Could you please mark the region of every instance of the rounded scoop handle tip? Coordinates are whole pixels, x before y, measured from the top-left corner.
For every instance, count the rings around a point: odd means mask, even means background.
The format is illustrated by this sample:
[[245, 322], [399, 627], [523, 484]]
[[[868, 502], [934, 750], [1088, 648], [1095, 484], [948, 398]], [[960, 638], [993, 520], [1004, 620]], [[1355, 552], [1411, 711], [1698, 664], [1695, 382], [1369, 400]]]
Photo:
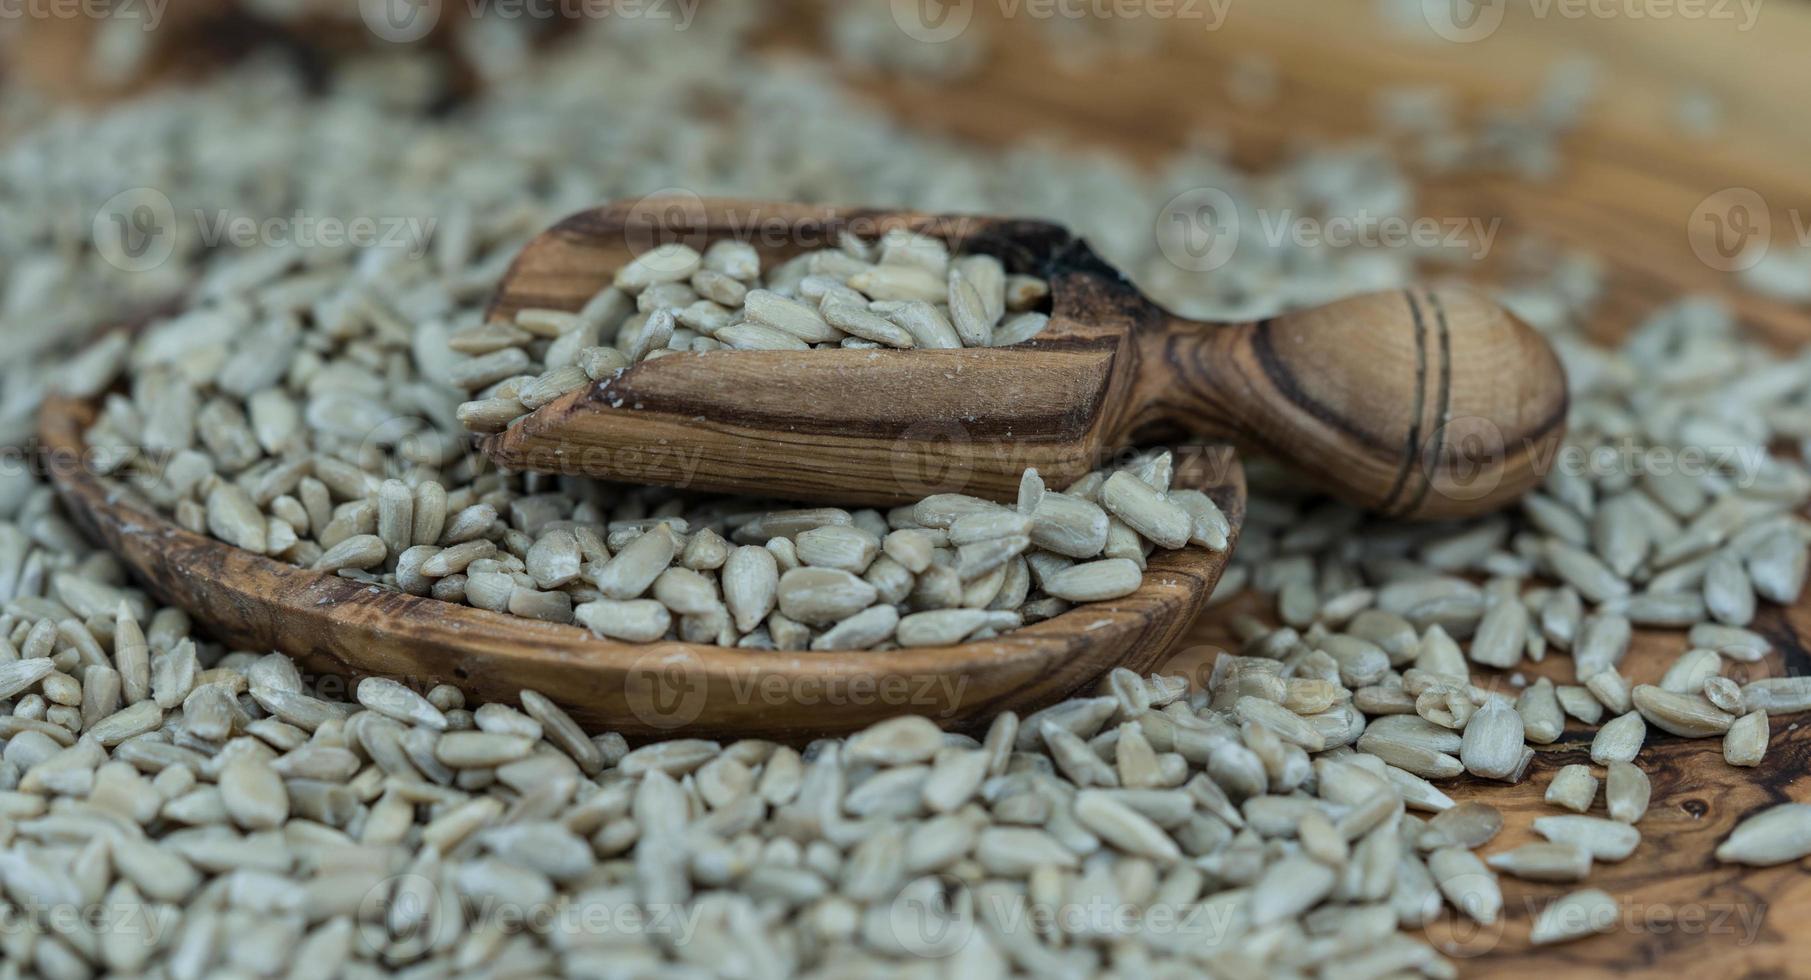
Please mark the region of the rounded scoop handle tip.
[[1493, 301], [1468, 289], [1414, 289], [1366, 294], [1257, 322], [1219, 326], [1172, 318], [1144, 337], [1141, 378], [1146, 404], [1141, 413], [1278, 458], [1342, 499], [1390, 517], [1413, 519], [1460, 518], [1499, 510], [1537, 483], [1551, 464], [1566, 425], [1567, 385], [1561, 364], [1546, 339]]

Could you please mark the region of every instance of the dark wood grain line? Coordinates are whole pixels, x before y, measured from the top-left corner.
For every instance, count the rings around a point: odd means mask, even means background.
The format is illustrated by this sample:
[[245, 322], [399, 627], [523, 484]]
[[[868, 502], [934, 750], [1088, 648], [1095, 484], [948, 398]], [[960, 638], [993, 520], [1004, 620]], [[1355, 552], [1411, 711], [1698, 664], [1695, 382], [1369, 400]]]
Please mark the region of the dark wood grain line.
[[[1266, 379], [1282, 398], [1316, 420], [1347, 436], [1363, 447], [1381, 453], [1389, 452], [1390, 447], [1348, 418], [1308, 394], [1308, 389], [1293, 373], [1276, 347], [1274, 331], [1278, 318], [1270, 318], [1258, 322], [1252, 330], [1252, 348]], [[1265, 445], [1266, 449], [1287, 455], [1288, 446]]]
[[1416, 361], [1414, 404], [1402, 462], [1390, 491], [1378, 509], [1386, 514], [1397, 515], [1403, 512], [1397, 507], [1417, 457], [1426, 399], [1427, 362], [1426, 325], [1421, 307], [1411, 290], [1404, 290], [1402, 294], [1410, 309], [1414, 330]]
[[[1447, 417], [1452, 391], [1451, 340], [1449, 326], [1444, 307], [1437, 295], [1429, 290], [1428, 300], [1434, 309], [1438, 335], [1440, 364], [1436, 410], [1432, 422], [1434, 429], [1430, 437], [1423, 469], [1421, 489], [1405, 512], [1410, 513], [1420, 509], [1434, 483], [1434, 474], [1439, 471], [1447, 430]], [[1405, 465], [1412, 466], [1416, 458], [1416, 446], [1412, 443], [1405, 457]]]

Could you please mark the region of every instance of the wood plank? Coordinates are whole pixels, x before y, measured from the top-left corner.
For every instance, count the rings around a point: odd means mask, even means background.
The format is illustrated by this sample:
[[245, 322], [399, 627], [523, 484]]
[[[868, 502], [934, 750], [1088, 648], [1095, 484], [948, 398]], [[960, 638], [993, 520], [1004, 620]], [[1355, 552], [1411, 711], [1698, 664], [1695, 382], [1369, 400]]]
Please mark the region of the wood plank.
[[[1605, 309], [1591, 329], [1612, 339], [1648, 310], [1687, 289], [1727, 295], [1758, 335], [1785, 346], [1811, 339], [1804, 310], [1743, 295], [1693, 254], [1687, 226], [1704, 197], [1726, 186], [1749, 187], [1764, 196], [1782, 247], [1811, 207], [1811, 184], [1799, 163], [1811, 155], [1811, 127], [1789, 125], [1811, 85], [1811, 60], [1802, 55], [1811, 31], [1811, 5], [1767, 3], [1752, 26], [1720, 19], [1562, 17], [1560, 4], [1518, 5], [1495, 36], [1474, 45], [1417, 41], [1377, 25], [1373, 3], [1271, 0], [1262, 5], [1233, 5], [1223, 26], [1177, 25], [1148, 53], [1083, 64], [1045, 47], [1041, 26], [1024, 16], [1002, 21], [1000, 4], [975, 4], [996, 38], [993, 58], [979, 75], [948, 86], [892, 83], [850, 75], [850, 84], [916, 127], [1001, 146], [1035, 135], [1113, 150], [1150, 164], [1207, 130], [1230, 134], [1234, 159], [1250, 167], [1274, 163], [1299, 139], [1357, 136], [1370, 131], [1374, 91], [1391, 84], [1435, 84], [1453, 87], [1467, 107], [1531, 98], [1548, 67], [1568, 55], [1588, 53], [1606, 66], [1604, 95], [1582, 132], [1566, 140], [1566, 168], [1552, 184], [1533, 186], [1502, 178], [1435, 179], [1422, 183], [1424, 213], [1504, 220], [1503, 239], [1530, 233], [1599, 251], [1609, 260]], [[1709, 853], [1739, 817], [1773, 801], [1811, 799], [1811, 724], [1779, 720], [1767, 763], [1754, 772], [1724, 766], [1716, 743], [1655, 735], [1641, 760], [1655, 784], [1642, 847], [1621, 865], [1600, 865], [1590, 881], [1626, 902], [1625, 929], [1552, 949], [1527, 950], [1529, 903], [1565, 890], [1504, 879], [1508, 913], [1501, 931], [1455, 937], [1448, 921], [1429, 931], [1435, 940], [1455, 940], [1466, 976], [1791, 976], [1806, 971], [1795, 926], [1811, 908], [1811, 880], [1804, 863], [1760, 870], [1719, 866]], [[1510, 824], [1491, 852], [1525, 840], [1550, 772], [1583, 756], [1588, 737], [1580, 728], [1540, 752], [1533, 776], [1515, 788], [1459, 783], [1454, 795], [1487, 800], [1507, 812]], [[1803, 674], [1811, 666], [1805, 647], [1811, 608], [1803, 599], [1793, 609], [1764, 612], [1760, 626], [1780, 650], [1764, 667]], [[1259, 605], [1248, 597], [1205, 615], [1170, 664], [1199, 672], [1226, 643], [1229, 615]], [[1242, 108], [1226, 99], [1227, 79], [1241, 58], [1276, 62], [1281, 80], [1275, 105]], [[1687, 138], [1673, 127], [1674, 104], [1688, 82], [1724, 101], [1724, 128], [1712, 139]], [[1674, 631], [1638, 632], [1626, 664], [1638, 679], [1656, 676], [1685, 643]], [[770, 25], [765, 44], [777, 52], [818, 47], [817, 9], [799, 8]], [[1539, 669], [1564, 672], [1565, 658], [1550, 659]], [[44, 62], [68, 60], [45, 47]]]

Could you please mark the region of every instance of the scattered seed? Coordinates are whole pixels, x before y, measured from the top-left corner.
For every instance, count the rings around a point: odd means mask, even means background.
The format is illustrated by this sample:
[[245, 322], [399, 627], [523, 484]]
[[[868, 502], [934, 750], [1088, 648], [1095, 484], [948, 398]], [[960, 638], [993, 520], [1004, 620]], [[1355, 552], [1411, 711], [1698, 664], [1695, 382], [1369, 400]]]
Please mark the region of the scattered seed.
[[1613, 930], [1621, 920], [1621, 909], [1615, 899], [1605, 892], [1595, 889], [1584, 889], [1561, 897], [1549, 903], [1536, 918], [1531, 930], [1530, 940], [1537, 945], [1551, 945]]
[[1811, 854], [1811, 804], [1786, 803], [1774, 806], [1745, 818], [1716, 850], [1718, 861], [1759, 866], [1769, 866], [1795, 861]]
[[1582, 814], [1589, 810], [1596, 798], [1599, 782], [1587, 766], [1580, 764], [1570, 764], [1557, 771], [1551, 781], [1545, 795], [1546, 802]]

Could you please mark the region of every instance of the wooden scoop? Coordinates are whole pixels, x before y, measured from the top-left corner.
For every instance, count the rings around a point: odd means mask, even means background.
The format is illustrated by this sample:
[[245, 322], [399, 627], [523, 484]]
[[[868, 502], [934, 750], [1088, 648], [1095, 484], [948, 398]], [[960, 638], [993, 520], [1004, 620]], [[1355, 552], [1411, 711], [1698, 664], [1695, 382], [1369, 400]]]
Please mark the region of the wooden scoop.
[[[580, 627], [536, 621], [389, 591], [260, 556], [183, 529], [94, 472], [84, 456], [83, 433], [96, 417], [98, 403], [51, 398], [39, 417], [45, 467], [74, 518], [124, 562], [138, 580], [163, 602], [180, 607], [234, 649], [283, 651], [302, 662], [321, 692], [344, 694], [358, 676], [388, 676], [420, 690], [448, 682], [487, 700], [513, 702], [525, 687], [554, 699], [592, 732], [617, 731], [630, 736], [774, 737], [798, 743], [820, 736], [853, 732], [885, 717], [917, 712], [952, 728], [974, 728], [1005, 709], [1027, 713], [1072, 694], [1117, 665], [1148, 673], [1188, 629], [1224, 570], [1228, 555], [1194, 548], [1154, 553], [1140, 589], [1125, 598], [1090, 604], [991, 639], [953, 646], [889, 651], [767, 652], [672, 642], [638, 645], [602, 640]], [[1209, 492], [1227, 517], [1235, 544], [1245, 511], [1244, 473], [1230, 450], [1177, 451], [1175, 484]]]
[[1005, 349], [720, 351], [647, 360], [564, 396], [482, 442], [488, 456], [511, 468], [836, 503], [899, 504], [947, 490], [1010, 500], [1024, 468], [1036, 467], [1051, 486], [1064, 486], [1135, 442], [1182, 435], [1278, 456], [1339, 497], [1392, 517], [1423, 519], [1464, 517], [1497, 509], [1532, 487], [1563, 433], [1568, 396], [1562, 367], [1544, 338], [1488, 299], [1461, 289], [1411, 289], [1362, 295], [1320, 308], [1250, 323], [1205, 325], [1160, 310], [1063, 227], [1032, 221], [675, 197], [613, 204], [572, 216], [530, 242], [501, 285], [489, 315], [506, 320], [527, 307], [577, 311], [633, 257], [655, 244], [739, 238], [757, 246], [767, 264], [835, 243], [844, 229], [868, 239], [897, 227], [937, 236], [956, 253], [992, 253], [1011, 271], [1038, 275], [1051, 283], [1051, 324], [1034, 340]]

